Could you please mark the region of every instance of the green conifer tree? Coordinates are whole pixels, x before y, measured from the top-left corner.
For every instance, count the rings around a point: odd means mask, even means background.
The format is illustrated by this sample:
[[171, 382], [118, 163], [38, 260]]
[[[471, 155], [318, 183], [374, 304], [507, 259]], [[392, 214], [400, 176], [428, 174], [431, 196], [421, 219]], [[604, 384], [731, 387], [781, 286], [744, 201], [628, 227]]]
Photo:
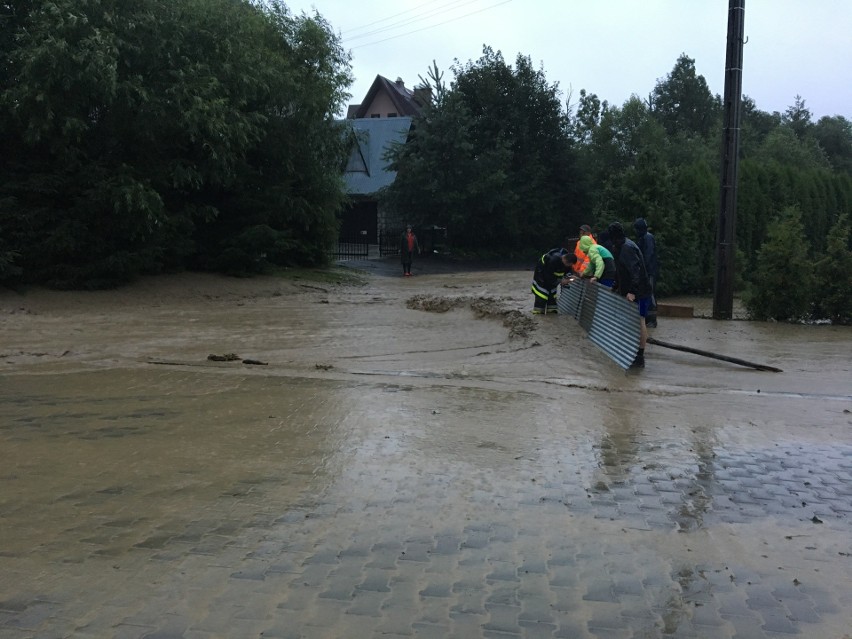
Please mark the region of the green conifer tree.
[[784, 321], [797, 321], [809, 316], [811, 309], [813, 274], [810, 258], [810, 244], [806, 237], [800, 210], [792, 206], [784, 209], [778, 221], [770, 227], [767, 239], [758, 252], [755, 278], [745, 300], [748, 311], [753, 318], [762, 320], [773, 319]]
[[850, 225], [848, 216], [841, 216], [832, 227], [827, 237], [827, 246], [824, 256], [814, 263], [814, 273], [813, 302], [817, 319], [829, 319], [836, 324], [852, 324], [852, 297], [849, 293], [850, 278], [852, 271], [852, 251], [849, 246]]

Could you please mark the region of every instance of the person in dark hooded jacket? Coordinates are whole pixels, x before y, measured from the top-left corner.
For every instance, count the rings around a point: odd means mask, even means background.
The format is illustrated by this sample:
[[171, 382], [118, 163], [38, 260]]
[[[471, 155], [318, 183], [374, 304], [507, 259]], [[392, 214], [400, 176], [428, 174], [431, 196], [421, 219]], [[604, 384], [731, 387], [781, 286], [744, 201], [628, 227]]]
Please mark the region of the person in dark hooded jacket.
[[658, 258], [655, 239], [653, 234], [649, 232], [647, 223], [644, 218], [637, 218], [634, 223], [634, 229], [636, 233], [636, 244], [642, 252], [646, 269], [649, 279], [651, 289], [649, 310], [646, 319], [646, 326], [652, 328], [657, 327], [657, 307], [655, 293], [655, 288], [659, 270]]
[[622, 225], [615, 221], [608, 228], [609, 236], [613, 246], [613, 254], [615, 258], [617, 274], [615, 291], [625, 297], [630, 301], [638, 303], [640, 319], [640, 340], [638, 352], [630, 368], [643, 368], [645, 364], [644, 359], [644, 351], [648, 335], [645, 321], [650, 303], [650, 284], [645, 266], [643, 255], [636, 243], [626, 237]]

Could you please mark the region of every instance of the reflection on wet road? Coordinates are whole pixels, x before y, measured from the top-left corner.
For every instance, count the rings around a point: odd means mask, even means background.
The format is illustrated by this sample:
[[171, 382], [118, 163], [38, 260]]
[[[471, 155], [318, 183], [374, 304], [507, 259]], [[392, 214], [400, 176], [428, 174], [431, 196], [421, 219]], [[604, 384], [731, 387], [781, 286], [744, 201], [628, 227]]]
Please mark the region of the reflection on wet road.
[[[650, 360], [646, 376], [625, 375], [598, 359], [593, 348], [556, 317], [527, 340], [510, 340], [505, 326], [465, 312], [423, 313], [396, 304], [369, 289], [346, 291], [312, 328], [309, 320], [324, 297], [276, 296], [235, 308], [196, 312], [193, 327], [157, 318], [151, 331], [170, 334], [166, 344], [140, 325], [126, 332], [71, 317], [77, 341], [70, 350], [46, 329], [56, 318], [35, 316], [25, 325], [0, 324], [5, 343], [21, 343], [4, 364], [0, 401], [0, 637], [599, 637], [844, 637], [852, 623], [848, 574], [852, 559], [852, 439], [848, 435], [850, 399], [838, 386], [810, 384], [810, 362], [787, 378], [710, 368], [671, 356]], [[241, 354], [270, 361], [266, 367], [208, 363], [205, 353], [233, 351], [238, 338]], [[32, 329], [54, 350], [81, 353], [49, 364], [13, 353], [37, 351]], [[820, 353], [823, 370], [849, 365]], [[247, 329], [262, 322], [277, 325], [259, 335]], [[670, 329], [684, 338], [696, 324]], [[807, 346], [792, 342], [785, 347], [800, 354]], [[151, 365], [151, 358], [176, 365]]]

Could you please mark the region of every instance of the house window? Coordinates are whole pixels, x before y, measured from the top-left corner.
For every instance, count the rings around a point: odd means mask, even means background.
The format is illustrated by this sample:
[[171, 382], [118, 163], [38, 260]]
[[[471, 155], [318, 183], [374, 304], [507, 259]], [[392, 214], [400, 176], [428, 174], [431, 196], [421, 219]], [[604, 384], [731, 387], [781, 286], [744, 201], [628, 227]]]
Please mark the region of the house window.
[[393, 112], [391, 112], [387, 114], [387, 116], [388, 118], [397, 117], [397, 113]]
[[381, 115], [377, 113], [374, 113], [369, 116], [372, 118], [380, 118], [381, 116]]

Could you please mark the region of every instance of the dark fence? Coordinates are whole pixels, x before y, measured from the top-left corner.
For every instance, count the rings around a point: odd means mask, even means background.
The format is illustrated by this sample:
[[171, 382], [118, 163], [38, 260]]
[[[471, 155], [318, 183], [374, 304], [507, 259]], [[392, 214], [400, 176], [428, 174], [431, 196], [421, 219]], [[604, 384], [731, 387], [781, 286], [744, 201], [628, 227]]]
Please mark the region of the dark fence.
[[379, 232], [379, 255], [382, 257], [399, 255], [400, 251], [402, 230], [384, 229]]
[[[403, 229], [383, 229], [378, 231], [377, 236], [378, 244], [370, 242], [370, 238], [366, 231], [351, 231], [344, 229], [340, 234], [337, 245], [328, 253], [332, 260], [346, 260], [369, 259], [380, 257], [398, 256], [400, 252]], [[421, 230], [415, 229], [423, 256], [446, 252], [446, 229], [437, 227], [428, 227]]]
[[331, 251], [329, 255], [334, 260], [367, 259], [369, 255], [369, 238], [365, 231], [341, 232], [336, 248]]
[[[423, 256], [428, 256], [434, 254], [443, 254], [448, 252], [447, 239], [447, 230], [443, 227], [432, 226], [423, 228], [414, 227], [414, 232], [417, 238]], [[404, 229], [386, 229], [379, 232], [379, 252], [381, 257], [399, 255], [401, 248], [401, 240]]]

